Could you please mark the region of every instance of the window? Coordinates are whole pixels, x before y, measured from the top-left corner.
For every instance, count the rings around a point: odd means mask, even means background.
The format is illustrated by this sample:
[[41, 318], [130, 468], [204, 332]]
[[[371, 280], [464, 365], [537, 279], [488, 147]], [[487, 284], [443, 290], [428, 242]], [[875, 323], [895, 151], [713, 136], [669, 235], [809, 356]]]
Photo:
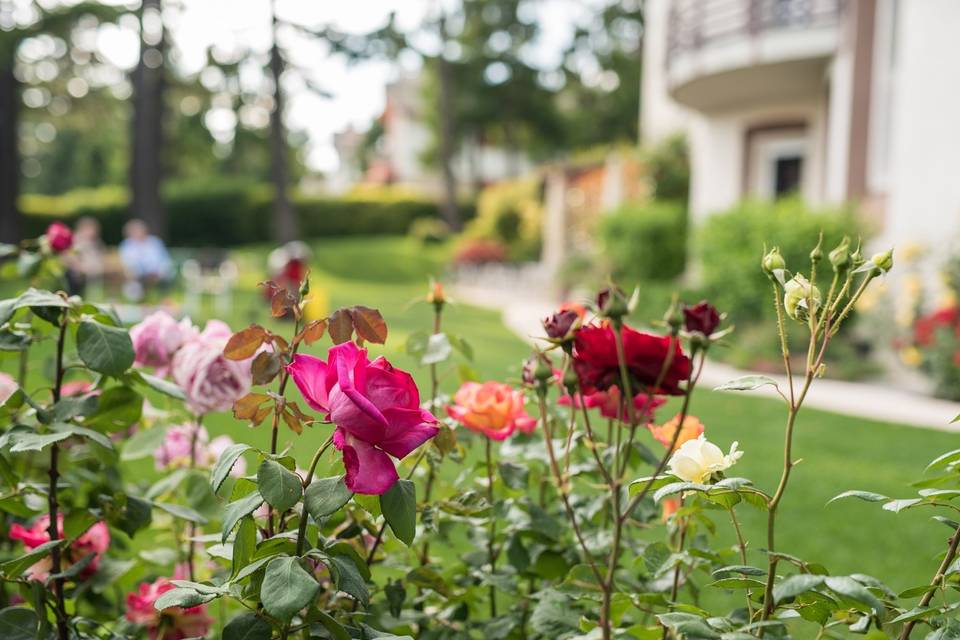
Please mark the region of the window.
[[796, 155], [784, 156], [775, 158], [773, 192], [774, 197], [778, 198], [792, 194], [800, 190], [802, 182], [802, 175], [803, 157]]

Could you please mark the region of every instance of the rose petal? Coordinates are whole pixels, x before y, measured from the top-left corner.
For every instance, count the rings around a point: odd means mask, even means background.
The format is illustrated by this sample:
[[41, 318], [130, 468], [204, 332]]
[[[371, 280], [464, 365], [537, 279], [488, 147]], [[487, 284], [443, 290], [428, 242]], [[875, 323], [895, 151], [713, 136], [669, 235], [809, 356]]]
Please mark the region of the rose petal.
[[389, 424], [383, 439], [378, 443], [379, 447], [391, 455], [399, 459], [403, 458], [439, 432], [434, 416], [425, 410], [419, 409], [407, 409], [395, 408], [384, 412]]
[[348, 433], [341, 433], [340, 440], [344, 465], [346, 470], [345, 485], [354, 493], [370, 495], [379, 495], [390, 489], [399, 478], [393, 462], [387, 454], [370, 444], [352, 436]]
[[332, 372], [324, 361], [314, 356], [297, 354], [291, 363], [287, 366], [287, 370], [309, 406], [314, 410], [329, 413], [329, 399], [327, 382]]

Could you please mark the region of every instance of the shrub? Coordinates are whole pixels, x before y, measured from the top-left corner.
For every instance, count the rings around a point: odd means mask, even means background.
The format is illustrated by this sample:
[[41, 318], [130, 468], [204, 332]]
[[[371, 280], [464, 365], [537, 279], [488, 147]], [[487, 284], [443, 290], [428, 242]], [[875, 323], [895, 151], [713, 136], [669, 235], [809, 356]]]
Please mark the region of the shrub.
[[465, 239], [458, 248], [455, 254], [454, 261], [458, 264], [464, 265], [471, 264], [482, 264], [503, 262], [507, 260], [507, 248], [502, 244], [494, 240], [476, 239]]
[[688, 197], [690, 176], [688, 150], [685, 138], [681, 136], [673, 136], [644, 152], [644, 161], [647, 166], [653, 189], [653, 194], [657, 199], [676, 200], [686, 201]]
[[418, 218], [411, 224], [408, 235], [422, 244], [434, 244], [443, 242], [449, 237], [451, 233], [449, 225], [442, 220], [430, 218]]
[[[169, 243], [175, 246], [233, 245], [261, 242], [269, 238], [272, 202], [270, 186], [220, 179], [169, 184], [162, 195], [169, 217]], [[402, 235], [407, 233], [415, 221], [422, 219], [437, 219], [440, 214], [438, 203], [432, 199], [393, 189], [366, 188], [342, 197], [294, 195], [293, 203], [301, 222], [301, 234], [305, 237], [322, 237], [356, 235]], [[93, 190], [79, 190], [58, 196], [26, 195], [20, 199], [25, 221], [25, 237], [40, 235], [55, 218], [71, 224], [83, 216], [93, 216], [101, 222], [103, 239], [110, 244], [121, 240], [123, 225], [130, 215], [127, 191], [120, 187], [106, 187]], [[461, 213], [467, 219], [473, 217], [474, 209], [470, 203], [461, 205]]]
[[683, 273], [686, 263], [687, 216], [684, 204], [679, 201], [657, 201], [643, 204], [628, 204], [603, 218], [600, 227], [600, 234], [604, 252], [615, 276], [626, 283], [669, 280]]
[[[746, 324], [770, 317], [770, 282], [756, 277], [764, 245], [779, 247], [789, 269], [793, 271], [809, 268], [810, 247], [816, 244], [818, 235], [823, 230], [823, 250], [826, 255], [846, 234], [854, 240], [865, 233], [848, 209], [811, 209], [798, 199], [790, 198], [772, 202], [746, 201], [730, 210], [710, 217], [699, 231], [697, 236], [704, 293], [720, 308], [727, 311], [734, 324]], [[832, 273], [825, 259], [818, 278], [821, 285], [828, 288]]]
[[465, 231], [465, 237], [494, 241], [504, 246], [507, 250], [510, 258], [517, 260], [527, 260], [536, 259], [540, 253], [543, 212], [540, 176], [536, 176], [500, 182], [485, 189], [480, 195], [477, 202], [477, 215]]

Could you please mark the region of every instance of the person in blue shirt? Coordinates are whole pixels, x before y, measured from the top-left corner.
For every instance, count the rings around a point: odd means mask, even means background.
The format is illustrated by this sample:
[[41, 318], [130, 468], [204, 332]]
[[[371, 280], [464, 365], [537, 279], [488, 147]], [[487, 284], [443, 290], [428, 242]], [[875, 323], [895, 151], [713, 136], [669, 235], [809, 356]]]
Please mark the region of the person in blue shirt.
[[125, 239], [119, 244], [119, 254], [129, 279], [126, 289], [129, 297], [136, 299], [142, 298], [146, 291], [156, 286], [162, 289], [173, 279], [173, 263], [165, 245], [159, 237], [150, 234], [146, 223], [141, 220], [135, 219], [125, 224], [123, 231]]

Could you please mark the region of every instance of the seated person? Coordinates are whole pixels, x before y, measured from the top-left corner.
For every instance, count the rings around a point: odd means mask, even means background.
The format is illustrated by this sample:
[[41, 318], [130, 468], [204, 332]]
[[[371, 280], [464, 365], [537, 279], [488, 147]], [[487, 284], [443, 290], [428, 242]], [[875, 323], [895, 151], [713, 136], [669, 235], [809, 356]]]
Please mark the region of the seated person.
[[142, 298], [145, 291], [156, 285], [162, 287], [169, 283], [173, 275], [173, 262], [162, 240], [156, 236], [150, 234], [147, 225], [141, 220], [133, 219], [125, 225], [123, 231], [125, 239], [119, 244], [119, 255], [130, 280], [125, 288], [129, 297], [136, 299]]

